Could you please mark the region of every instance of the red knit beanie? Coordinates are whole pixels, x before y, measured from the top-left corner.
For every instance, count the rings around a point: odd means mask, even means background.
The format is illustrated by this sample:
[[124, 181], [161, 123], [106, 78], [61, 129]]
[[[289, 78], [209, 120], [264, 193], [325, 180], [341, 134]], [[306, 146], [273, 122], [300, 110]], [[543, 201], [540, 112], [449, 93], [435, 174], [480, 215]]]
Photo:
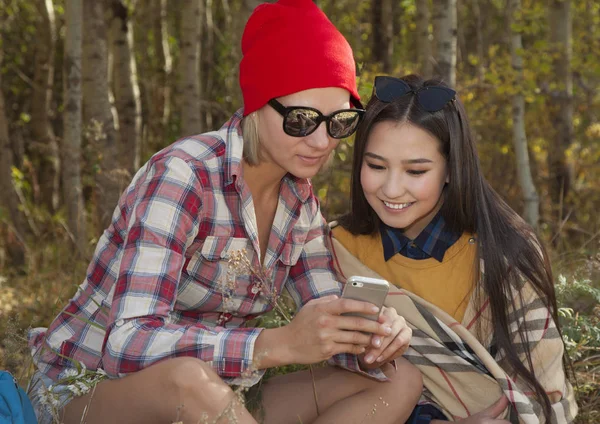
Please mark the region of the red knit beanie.
[[351, 48], [348, 42], [320, 9], [310, 0], [281, 0], [272, 4], [266, 3], [258, 6], [248, 20], [242, 38], [242, 49], [243, 57], [240, 64], [240, 84], [244, 99], [244, 117], [265, 105], [270, 99], [313, 88], [340, 87], [349, 91], [355, 106], [362, 107], [356, 87], [355, 64]]

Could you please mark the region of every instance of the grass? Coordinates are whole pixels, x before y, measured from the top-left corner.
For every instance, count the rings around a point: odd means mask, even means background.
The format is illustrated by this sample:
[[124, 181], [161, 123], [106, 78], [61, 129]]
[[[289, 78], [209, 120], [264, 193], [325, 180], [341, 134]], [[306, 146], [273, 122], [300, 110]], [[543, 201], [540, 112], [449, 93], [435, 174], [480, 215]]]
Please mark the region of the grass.
[[[28, 328], [40, 326], [46, 327], [74, 293], [86, 274], [87, 260], [77, 259], [67, 244], [54, 242], [35, 247], [26, 270], [19, 271], [0, 267], [0, 343], [0, 369], [7, 369], [15, 375], [22, 386], [26, 387], [32, 371], [32, 366], [25, 339]], [[580, 410], [576, 423], [581, 424], [600, 423], [600, 253], [588, 255], [582, 260], [581, 254], [575, 262], [577, 266], [570, 269], [566, 266], [562, 269], [567, 277], [558, 279], [557, 290], [563, 328], [567, 339], [568, 352], [572, 360], [578, 383], [576, 391]]]

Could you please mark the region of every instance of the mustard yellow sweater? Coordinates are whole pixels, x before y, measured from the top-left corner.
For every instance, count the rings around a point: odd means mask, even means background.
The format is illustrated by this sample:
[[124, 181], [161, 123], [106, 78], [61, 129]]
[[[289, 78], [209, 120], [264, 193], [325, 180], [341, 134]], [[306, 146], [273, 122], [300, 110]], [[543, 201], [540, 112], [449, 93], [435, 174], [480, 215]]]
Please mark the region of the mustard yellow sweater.
[[409, 291], [440, 308], [461, 322], [474, 287], [474, 277], [477, 254], [477, 245], [472, 234], [464, 234], [446, 252], [442, 263], [433, 258], [420, 260], [410, 259], [398, 254], [386, 261], [384, 260], [383, 247], [380, 234], [355, 236], [338, 225], [333, 230], [333, 236], [360, 261], [394, 285]]

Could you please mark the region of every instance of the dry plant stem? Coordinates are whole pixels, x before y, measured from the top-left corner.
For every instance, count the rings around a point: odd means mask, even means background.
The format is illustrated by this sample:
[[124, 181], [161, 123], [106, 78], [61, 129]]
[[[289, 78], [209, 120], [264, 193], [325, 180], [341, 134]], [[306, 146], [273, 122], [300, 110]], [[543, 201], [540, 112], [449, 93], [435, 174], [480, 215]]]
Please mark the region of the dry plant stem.
[[81, 422], [80, 424], [82, 424], [86, 422], [87, 415], [89, 410], [91, 406], [91, 403], [95, 393], [97, 385], [94, 385], [93, 389], [88, 402], [86, 406], [83, 411]]
[[319, 408], [316, 385], [313, 368], [312, 369], [312, 365], [309, 365], [309, 369], [311, 377], [312, 383], [314, 400], [316, 409], [317, 417], [321, 416]]
[[[283, 308], [279, 301], [280, 298], [276, 292], [273, 283], [269, 282], [266, 273], [263, 268], [257, 269], [251, 264], [244, 249], [232, 253], [229, 262], [230, 266], [235, 270], [244, 271], [252, 275], [259, 281], [260, 289], [259, 293], [263, 295], [284, 320], [286, 325], [291, 323], [292, 318]], [[312, 365], [309, 365], [309, 369], [312, 381], [313, 394], [317, 415], [317, 417], [321, 415], [320, 413], [314, 373]]]

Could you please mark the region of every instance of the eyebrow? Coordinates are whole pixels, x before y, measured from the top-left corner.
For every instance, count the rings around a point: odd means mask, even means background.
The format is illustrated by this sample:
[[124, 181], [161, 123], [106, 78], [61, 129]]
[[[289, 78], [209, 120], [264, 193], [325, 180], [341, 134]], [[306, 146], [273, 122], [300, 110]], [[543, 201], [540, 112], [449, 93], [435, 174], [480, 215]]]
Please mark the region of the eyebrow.
[[[423, 158], [419, 158], [415, 159], [411, 159], [405, 160], [400, 161], [404, 164], [418, 164], [433, 163], [433, 161], [429, 159]], [[385, 158], [374, 153], [368, 152], [366, 152], [364, 156], [372, 158], [377, 160], [386, 161], [386, 159]]]

